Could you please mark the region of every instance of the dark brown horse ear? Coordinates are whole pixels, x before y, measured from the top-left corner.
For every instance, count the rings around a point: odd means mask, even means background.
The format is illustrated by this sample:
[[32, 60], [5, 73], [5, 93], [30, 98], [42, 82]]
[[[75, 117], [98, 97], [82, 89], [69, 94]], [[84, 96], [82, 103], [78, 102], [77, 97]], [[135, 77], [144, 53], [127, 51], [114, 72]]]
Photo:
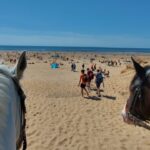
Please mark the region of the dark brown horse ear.
[[131, 57], [131, 59], [133, 63], [135, 69], [138, 76], [142, 79], [145, 77], [145, 70], [140, 64], [135, 61], [133, 57]]

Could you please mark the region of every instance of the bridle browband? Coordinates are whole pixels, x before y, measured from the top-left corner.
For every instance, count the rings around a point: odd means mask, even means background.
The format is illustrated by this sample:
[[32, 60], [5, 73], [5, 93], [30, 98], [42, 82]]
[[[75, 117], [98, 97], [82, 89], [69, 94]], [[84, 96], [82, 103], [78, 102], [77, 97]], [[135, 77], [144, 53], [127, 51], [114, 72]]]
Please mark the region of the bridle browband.
[[17, 91], [20, 98], [20, 109], [21, 107], [20, 111], [21, 109], [20, 121], [21, 119], [20, 123], [21, 121], [20, 126], [20, 132], [19, 137], [16, 143], [16, 146], [17, 150], [18, 150], [22, 147], [20, 146], [23, 145], [22, 150], [26, 150], [27, 148], [26, 132], [26, 120], [25, 116], [26, 110], [25, 101], [26, 97], [23, 90], [22, 89], [20, 85], [19, 80], [15, 77], [12, 76], [8, 73], [0, 69], [0, 74], [2, 74], [7, 77], [12, 79], [13, 82], [15, 86], [16, 90]]

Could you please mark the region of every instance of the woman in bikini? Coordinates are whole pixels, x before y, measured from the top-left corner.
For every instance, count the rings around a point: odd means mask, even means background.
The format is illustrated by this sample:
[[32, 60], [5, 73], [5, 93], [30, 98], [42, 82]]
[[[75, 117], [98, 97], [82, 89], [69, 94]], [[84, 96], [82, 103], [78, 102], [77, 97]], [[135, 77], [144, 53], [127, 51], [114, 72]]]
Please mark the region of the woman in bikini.
[[83, 98], [84, 96], [84, 90], [86, 93], [88, 97], [89, 95], [89, 94], [86, 88], [87, 79], [87, 75], [86, 75], [84, 70], [81, 70], [81, 73], [79, 83], [78, 85], [81, 87], [81, 93]]

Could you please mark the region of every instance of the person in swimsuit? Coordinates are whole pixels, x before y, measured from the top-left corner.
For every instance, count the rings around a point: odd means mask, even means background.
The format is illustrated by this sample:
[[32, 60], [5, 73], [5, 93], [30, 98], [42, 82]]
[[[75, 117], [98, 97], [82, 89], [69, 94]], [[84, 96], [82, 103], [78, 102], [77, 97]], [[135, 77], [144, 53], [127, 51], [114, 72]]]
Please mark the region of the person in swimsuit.
[[81, 73], [79, 83], [78, 85], [81, 87], [81, 93], [83, 98], [84, 96], [84, 90], [86, 93], [88, 97], [89, 95], [89, 94], [86, 88], [87, 79], [87, 75], [86, 75], [84, 70], [81, 70]]

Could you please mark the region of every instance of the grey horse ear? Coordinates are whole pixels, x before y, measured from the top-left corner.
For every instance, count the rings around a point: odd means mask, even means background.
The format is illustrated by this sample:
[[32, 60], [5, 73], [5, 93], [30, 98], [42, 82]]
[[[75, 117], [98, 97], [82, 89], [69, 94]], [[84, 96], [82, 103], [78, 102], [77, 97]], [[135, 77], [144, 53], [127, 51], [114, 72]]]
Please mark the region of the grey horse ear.
[[146, 73], [144, 68], [138, 63], [135, 61], [133, 57], [131, 57], [131, 59], [133, 63], [135, 69], [138, 76], [142, 79], [145, 77], [145, 73]]
[[24, 71], [25, 70], [27, 66], [26, 54], [25, 50], [20, 56], [20, 57], [16, 65], [15, 70], [15, 74], [16, 78], [20, 80], [22, 78]]

